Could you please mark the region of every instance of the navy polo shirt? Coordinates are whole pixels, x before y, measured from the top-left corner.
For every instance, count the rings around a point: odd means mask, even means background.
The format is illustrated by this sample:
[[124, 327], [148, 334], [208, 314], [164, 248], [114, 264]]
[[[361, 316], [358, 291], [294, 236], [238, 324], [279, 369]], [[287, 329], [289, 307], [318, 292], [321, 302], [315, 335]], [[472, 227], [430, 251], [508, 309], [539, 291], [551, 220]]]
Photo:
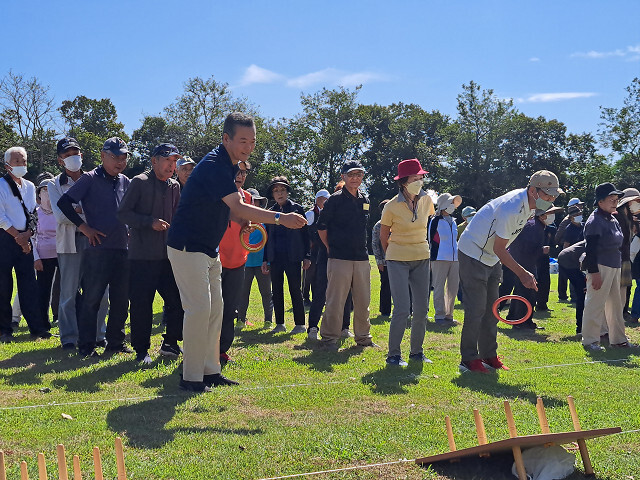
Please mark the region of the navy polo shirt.
[[182, 191], [177, 210], [173, 218], [168, 234], [168, 246], [181, 251], [199, 252], [215, 258], [218, 254], [218, 246], [228, 226], [230, 210], [222, 199], [227, 195], [238, 192], [235, 182], [235, 176], [232, 162], [224, 146], [220, 144], [217, 148], [210, 152], [197, 164]]
[[[101, 242], [89, 248], [108, 249], [127, 249], [128, 241], [128, 234], [126, 226], [117, 219], [117, 211], [120, 203], [130, 183], [130, 179], [120, 173], [115, 177], [108, 175], [102, 165], [89, 172], [83, 174], [65, 194], [75, 203], [80, 203], [85, 214], [87, 224], [91, 227], [104, 233], [107, 237], [99, 237]], [[82, 221], [78, 215], [76, 226], [80, 225]]]

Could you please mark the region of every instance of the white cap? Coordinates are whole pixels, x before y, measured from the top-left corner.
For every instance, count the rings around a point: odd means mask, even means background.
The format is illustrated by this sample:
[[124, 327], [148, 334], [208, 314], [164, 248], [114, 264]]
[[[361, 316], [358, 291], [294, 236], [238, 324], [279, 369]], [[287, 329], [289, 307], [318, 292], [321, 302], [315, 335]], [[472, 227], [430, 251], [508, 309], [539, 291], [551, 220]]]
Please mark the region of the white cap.
[[322, 198], [320, 197], [329, 198], [330, 196], [330, 195], [329, 191], [325, 189], [320, 189], [316, 194], [315, 199]]

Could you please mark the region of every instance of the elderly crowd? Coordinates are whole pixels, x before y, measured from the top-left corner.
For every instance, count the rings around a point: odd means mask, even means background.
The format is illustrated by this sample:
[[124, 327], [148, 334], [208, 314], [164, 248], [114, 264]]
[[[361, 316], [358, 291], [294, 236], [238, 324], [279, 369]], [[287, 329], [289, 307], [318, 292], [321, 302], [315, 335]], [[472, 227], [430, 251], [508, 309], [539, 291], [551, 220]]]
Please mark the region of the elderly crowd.
[[[370, 332], [370, 267], [368, 249], [370, 201], [361, 188], [366, 169], [355, 159], [341, 165], [341, 181], [333, 194], [323, 189], [316, 194], [314, 206], [308, 211], [290, 198], [293, 190], [286, 176], [273, 177], [264, 197], [256, 190], [242, 188], [252, 168], [248, 160], [255, 147], [256, 133], [253, 117], [235, 112], [224, 121], [222, 142], [197, 164], [171, 144], [162, 143], [151, 152], [151, 169], [129, 180], [123, 173], [130, 155], [127, 144], [119, 138], [109, 138], [103, 145], [99, 167], [83, 173], [82, 151], [76, 139], [67, 136], [56, 143], [60, 175], [40, 175], [35, 185], [23, 177], [27, 172], [27, 151], [14, 146], [4, 153], [5, 174], [0, 181], [0, 341], [12, 342], [16, 317], [12, 318], [13, 271], [17, 282], [17, 303], [33, 338], [50, 338], [49, 305], [57, 322], [61, 346], [84, 358], [101, 356], [97, 348], [113, 353], [134, 353], [141, 364], [149, 364], [155, 293], [162, 297], [164, 333], [159, 355], [184, 359], [180, 387], [194, 392], [238, 383], [221, 375], [237, 330], [251, 324], [246, 315], [254, 278], [261, 296], [265, 327], [275, 321], [272, 333], [285, 332], [285, 275], [293, 314], [293, 334], [305, 334], [321, 348], [336, 350], [342, 338], [352, 337], [359, 347], [376, 347]], [[460, 226], [452, 215], [463, 204], [460, 195], [424, 191], [425, 172], [417, 158], [397, 164], [397, 195], [380, 203], [381, 217], [372, 230], [372, 246], [380, 278], [380, 315], [390, 316], [387, 365], [406, 366], [410, 362], [432, 363], [424, 349], [431, 291], [436, 324], [446, 328], [458, 325], [453, 316], [456, 297], [462, 302], [464, 313], [460, 345], [460, 371], [485, 373], [506, 368], [497, 352], [497, 321], [492, 308], [498, 297], [514, 293], [544, 312], [549, 294], [549, 257], [555, 245], [559, 245], [559, 298], [568, 302], [567, 285], [576, 308], [576, 329], [586, 350], [599, 351], [606, 340], [611, 347], [632, 348], [625, 334], [625, 319], [638, 322], [640, 302], [637, 294], [628, 313], [632, 280], [640, 278], [640, 239], [635, 215], [640, 212], [640, 193], [634, 189], [618, 190], [610, 182], [597, 186], [593, 213], [583, 222], [584, 204], [577, 198], [569, 200], [567, 215], [556, 228], [556, 214], [565, 210], [552, 204], [562, 192], [556, 175], [545, 170], [533, 173], [527, 185], [492, 200], [478, 210], [465, 205]], [[241, 244], [259, 243], [263, 234], [250, 223], [266, 225], [267, 239], [263, 249], [251, 252]], [[506, 319], [520, 319], [528, 316], [522, 302], [513, 300]], [[404, 357], [400, 347], [410, 320], [409, 357]], [[125, 321], [130, 318], [131, 348], [125, 343]], [[516, 328], [540, 329], [529, 317]]]

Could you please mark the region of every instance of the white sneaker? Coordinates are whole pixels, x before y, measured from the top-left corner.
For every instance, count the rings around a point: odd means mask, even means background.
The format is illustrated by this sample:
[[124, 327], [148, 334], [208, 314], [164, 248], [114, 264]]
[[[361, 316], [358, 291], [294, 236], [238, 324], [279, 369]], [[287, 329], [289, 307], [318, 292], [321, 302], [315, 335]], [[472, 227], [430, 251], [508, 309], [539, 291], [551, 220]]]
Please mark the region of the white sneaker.
[[317, 341], [318, 339], [318, 328], [316, 327], [311, 327], [309, 330], [308, 335], [308, 339], [310, 340]]
[[270, 331], [273, 333], [286, 332], [286, 328], [284, 324], [276, 324], [276, 326]]
[[295, 325], [293, 329], [292, 329], [290, 333], [293, 334], [295, 334], [306, 333], [306, 329], [304, 325]]
[[354, 337], [354, 334], [348, 329], [343, 329], [341, 335], [342, 338], [350, 338]]

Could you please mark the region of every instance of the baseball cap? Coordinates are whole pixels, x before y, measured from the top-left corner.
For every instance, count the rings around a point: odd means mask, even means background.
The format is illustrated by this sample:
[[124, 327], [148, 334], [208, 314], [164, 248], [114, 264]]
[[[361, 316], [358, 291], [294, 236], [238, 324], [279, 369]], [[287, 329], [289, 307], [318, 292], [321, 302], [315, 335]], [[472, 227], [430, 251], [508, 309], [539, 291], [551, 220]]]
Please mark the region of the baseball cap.
[[559, 186], [559, 182], [558, 178], [554, 173], [547, 170], [541, 170], [534, 173], [530, 178], [529, 185], [540, 189], [548, 195], [557, 196], [563, 194], [564, 192]]
[[569, 207], [573, 206], [574, 205], [581, 205], [585, 204], [578, 198], [574, 197], [570, 199], [567, 205]]
[[121, 138], [117, 137], [112, 137], [105, 141], [103, 146], [102, 151], [107, 151], [117, 156], [125, 154], [129, 154], [129, 151], [127, 145]]
[[356, 160], [351, 160], [345, 162], [342, 167], [341, 173], [346, 174], [352, 171], [354, 171], [358, 170], [364, 172], [365, 170], [361, 163], [362, 162], [360, 162]]
[[82, 149], [75, 138], [71, 137], [65, 137], [57, 142], [57, 156], [72, 148]]
[[177, 160], [176, 167], [178, 168], [186, 164], [191, 164], [196, 165], [196, 163], [191, 157], [187, 156], [184, 156]]
[[168, 143], [162, 143], [154, 148], [151, 156], [154, 157], [158, 156], [165, 157], [175, 156], [176, 155], [182, 157], [179, 152], [178, 148], [172, 144]]
[[461, 215], [466, 218], [473, 217], [477, 212], [475, 208], [471, 206], [467, 206], [462, 209]]
[[320, 189], [316, 194], [315, 198], [316, 200], [319, 198], [329, 198], [330, 196], [330, 195], [329, 191], [325, 189]]

